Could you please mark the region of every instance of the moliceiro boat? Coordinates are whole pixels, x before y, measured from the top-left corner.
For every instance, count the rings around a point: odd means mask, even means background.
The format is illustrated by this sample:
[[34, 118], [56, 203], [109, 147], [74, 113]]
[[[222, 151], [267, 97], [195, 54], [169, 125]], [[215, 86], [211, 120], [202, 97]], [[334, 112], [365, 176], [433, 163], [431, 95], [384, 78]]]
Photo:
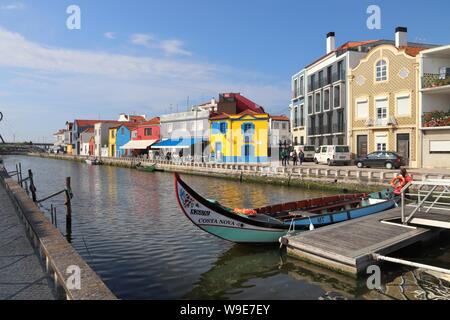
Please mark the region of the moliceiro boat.
[[369, 194], [352, 194], [338, 195], [280, 204], [254, 209], [232, 209], [224, 206], [214, 200], [205, 199], [185, 183], [178, 174], [175, 174], [175, 190], [177, 199], [183, 213], [199, 228], [222, 239], [237, 243], [277, 243], [281, 237], [293, 232], [301, 232], [374, 214], [396, 207], [398, 199], [394, 196], [392, 189], [386, 189], [380, 192]]

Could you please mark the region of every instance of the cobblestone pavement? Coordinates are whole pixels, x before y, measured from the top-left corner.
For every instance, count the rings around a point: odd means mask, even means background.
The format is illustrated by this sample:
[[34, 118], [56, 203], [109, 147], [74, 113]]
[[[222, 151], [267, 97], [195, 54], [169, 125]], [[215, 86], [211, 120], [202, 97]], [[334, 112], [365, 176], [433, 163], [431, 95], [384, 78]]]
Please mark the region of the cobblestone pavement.
[[38, 257], [25, 233], [24, 227], [19, 218], [9, 198], [3, 185], [0, 183], [0, 300], [51, 300], [55, 299], [54, 294], [49, 285], [50, 280], [44, 272]]

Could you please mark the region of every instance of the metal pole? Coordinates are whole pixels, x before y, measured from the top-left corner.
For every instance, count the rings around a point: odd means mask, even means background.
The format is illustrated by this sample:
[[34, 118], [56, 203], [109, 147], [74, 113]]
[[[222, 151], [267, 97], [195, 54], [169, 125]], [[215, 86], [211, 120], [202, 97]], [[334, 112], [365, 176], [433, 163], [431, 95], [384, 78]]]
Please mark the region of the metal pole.
[[53, 215], [54, 211], [53, 204], [51, 204], [51, 217], [52, 225], [54, 225], [54, 216]]
[[406, 191], [402, 191], [401, 196], [401, 215], [402, 223], [405, 224], [405, 197], [404, 192]]
[[413, 262], [400, 259], [392, 258], [375, 254], [373, 254], [374, 259], [378, 261], [384, 261], [401, 264], [404, 265], [419, 268], [425, 269], [442, 273], [449, 274], [450, 274], [450, 270], [436, 267], [418, 263]]

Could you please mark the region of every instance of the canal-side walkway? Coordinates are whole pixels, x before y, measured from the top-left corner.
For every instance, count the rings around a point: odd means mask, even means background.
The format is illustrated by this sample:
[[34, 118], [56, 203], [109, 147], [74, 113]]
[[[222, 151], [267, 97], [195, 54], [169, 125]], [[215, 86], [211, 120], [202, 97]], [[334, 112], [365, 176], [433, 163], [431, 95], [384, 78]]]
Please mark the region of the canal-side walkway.
[[39, 259], [26, 234], [23, 226], [3, 185], [0, 182], [0, 300], [51, 300], [55, 299], [54, 293], [50, 286], [49, 279], [44, 271]]

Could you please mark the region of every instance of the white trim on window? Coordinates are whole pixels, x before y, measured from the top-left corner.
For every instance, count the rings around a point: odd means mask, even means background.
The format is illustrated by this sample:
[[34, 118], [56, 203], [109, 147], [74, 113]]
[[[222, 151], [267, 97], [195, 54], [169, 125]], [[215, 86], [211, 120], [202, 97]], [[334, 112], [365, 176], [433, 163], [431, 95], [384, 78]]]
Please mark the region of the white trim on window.
[[[343, 97], [342, 86], [341, 84], [337, 84], [333, 86], [332, 95], [332, 101], [333, 109], [339, 109], [343, 107], [342, 98]], [[340, 106], [335, 106], [335, 88], [338, 87], [339, 87], [339, 96], [340, 94], [339, 101]]]
[[[314, 113], [317, 114], [322, 113], [322, 93], [319, 91], [314, 93]], [[317, 107], [316, 109], [317, 103], [317, 97], [319, 94], [319, 111], [317, 111]]]
[[[377, 84], [384, 83], [389, 81], [389, 61], [386, 57], [382, 57], [375, 62], [374, 67], [374, 83]], [[379, 65], [377, 64], [384, 62], [384, 65]]]
[[[323, 90], [323, 111], [327, 111], [331, 110], [332, 106], [331, 108], [331, 91], [329, 87]], [[325, 109], [325, 100], [326, 92], [328, 92], [328, 109]]]

